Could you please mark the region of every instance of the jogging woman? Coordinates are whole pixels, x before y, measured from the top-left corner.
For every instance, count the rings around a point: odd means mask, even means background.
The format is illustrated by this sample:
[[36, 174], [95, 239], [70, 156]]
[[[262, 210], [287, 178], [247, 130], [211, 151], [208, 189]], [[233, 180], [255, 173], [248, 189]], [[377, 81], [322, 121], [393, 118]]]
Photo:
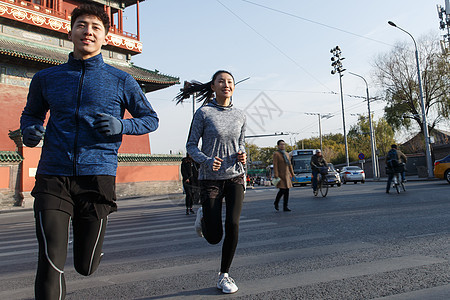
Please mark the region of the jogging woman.
[[[216, 244], [220, 242], [223, 236], [222, 213], [222, 201], [225, 197], [226, 209], [225, 236], [222, 248], [221, 266], [217, 286], [224, 293], [235, 293], [238, 289], [233, 279], [228, 275], [238, 242], [239, 222], [244, 196], [245, 181], [244, 166], [246, 159], [244, 140], [246, 123], [245, 114], [240, 110], [233, 107], [232, 98], [235, 86], [234, 78], [230, 72], [221, 70], [214, 74], [211, 81], [205, 84], [193, 82], [183, 89], [176, 98], [179, 103], [188, 98], [194, 93], [198, 93], [199, 101], [203, 101], [202, 107], [198, 109], [194, 115], [186, 147], [189, 155], [200, 164], [199, 175], [199, 182], [201, 189], [201, 198], [202, 206], [198, 211], [195, 225], [197, 233], [211, 244]], [[198, 147], [200, 137], [202, 141], [201, 151]]]

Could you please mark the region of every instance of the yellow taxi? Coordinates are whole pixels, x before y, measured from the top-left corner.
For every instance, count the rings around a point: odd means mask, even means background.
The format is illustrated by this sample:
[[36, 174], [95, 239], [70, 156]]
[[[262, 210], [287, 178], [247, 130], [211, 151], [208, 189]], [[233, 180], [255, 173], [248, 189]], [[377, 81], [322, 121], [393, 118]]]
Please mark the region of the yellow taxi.
[[435, 160], [434, 169], [434, 174], [436, 178], [445, 179], [446, 179], [449, 184], [450, 182], [450, 155], [449, 155], [444, 158], [436, 161]]

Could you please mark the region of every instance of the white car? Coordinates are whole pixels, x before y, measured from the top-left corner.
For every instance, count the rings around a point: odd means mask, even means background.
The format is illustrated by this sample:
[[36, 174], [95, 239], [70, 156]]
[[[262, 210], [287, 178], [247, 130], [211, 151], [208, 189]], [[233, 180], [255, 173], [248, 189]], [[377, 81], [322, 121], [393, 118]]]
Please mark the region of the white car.
[[342, 183], [345, 184], [348, 182], [353, 182], [356, 184], [358, 181], [362, 183], [365, 183], [365, 175], [364, 171], [360, 168], [356, 166], [345, 166], [347, 167], [343, 167], [340, 171], [340, 175]]

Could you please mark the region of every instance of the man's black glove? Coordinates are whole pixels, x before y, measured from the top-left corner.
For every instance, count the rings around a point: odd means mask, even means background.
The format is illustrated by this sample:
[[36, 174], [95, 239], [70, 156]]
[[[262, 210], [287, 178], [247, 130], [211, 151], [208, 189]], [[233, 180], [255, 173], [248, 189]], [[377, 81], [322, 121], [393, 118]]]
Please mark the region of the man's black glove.
[[122, 133], [123, 125], [121, 121], [113, 116], [109, 115], [110, 114], [98, 113], [95, 120], [93, 123], [95, 129], [97, 130], [102, 134], [106, 136], [110, 136], [117, 135]]
[[22, 131], [23, 143], [24, 144], [28, 147], [34, 147], [39, 144], [40, 141], [45, 131], [44, 127], [41, 125], [34, 125], [27, 127]]

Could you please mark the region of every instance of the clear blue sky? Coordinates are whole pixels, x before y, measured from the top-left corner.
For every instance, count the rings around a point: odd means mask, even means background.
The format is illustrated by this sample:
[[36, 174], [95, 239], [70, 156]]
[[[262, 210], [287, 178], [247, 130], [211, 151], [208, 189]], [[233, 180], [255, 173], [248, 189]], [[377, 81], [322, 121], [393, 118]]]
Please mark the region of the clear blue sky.
[[[194, 79], [204, 82], [209, 81], [215, 70], [224, 69], [231, 71], [237, 81], [249, 77], [249, 79], [237, 85], [233, 98], [234, 105], [248, 112], [248, 134], [267, 134], [277, 132], [289, 132], [293, 134], [282, 137], [289, 143], [318, 135], [318, 117], [307, 113], [334, 114], [332, 118], [322, 120], [322, 133], [342, 133], [341, 103], [339, 94], [339, 76], [330, 74], [330, 49], [338, 45], [342, 50], [345, 72], [343, 84], [347, 131], [357, 120], [356, 114], [368, 114], [366, 101], [348, 95], [365, 96], [365, 85], [362, 79], [349, 75], [348, 71], [362, 75], [368, 82], [371, 95], [376, 95], [380, 92], [374, 84], [372, 76], [374, 58], [379, 54], [389, 52], [396, 42], [413, 42], [408, 35], [386, 23], [390, 20], [411, 33], [416, 39], [429, 34], [441, 35], [436, 5], [444, 5], [444, 0], [311, 1], [301, 0], [253, 0], [249, 1], [241, 0], [147, 0], [140, 4], [141, 38], [144, 53], [133, 57], [132, 61], [137, 65], [152, 70], [156, 69], [165, 74], [180, 77], [180, 82]], [[173, 100], [182, 85], [177, 85], [163, 90], [146, 94], [160, 118], [160, 128], [150, 137], [152, 153], [184, 152], [186, 139], [192, 115], [192, 102], [176, 106]], [[135, 11], [134, 7], [126, 10], [125, 30], [136, 33]], [[278, 137], [247, 140], [261, 146], [274, 146]], [[375, 113], [376, 119], [382, 116], [384, 103], [374, 101], [371, 108]]]

